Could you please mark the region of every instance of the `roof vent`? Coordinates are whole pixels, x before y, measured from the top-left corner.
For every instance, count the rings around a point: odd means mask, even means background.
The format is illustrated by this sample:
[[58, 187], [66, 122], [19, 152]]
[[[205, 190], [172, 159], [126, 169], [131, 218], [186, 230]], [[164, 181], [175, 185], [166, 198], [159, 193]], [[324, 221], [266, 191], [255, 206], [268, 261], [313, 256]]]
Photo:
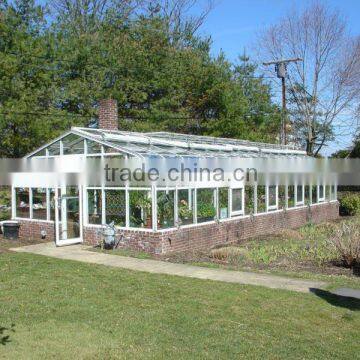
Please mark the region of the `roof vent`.
[[118, 112], [117, 101], [113, 99], [102, 99], [104, 100], [100, 100], [99, 107], [99, 129], [108, 130], [118, 130]]

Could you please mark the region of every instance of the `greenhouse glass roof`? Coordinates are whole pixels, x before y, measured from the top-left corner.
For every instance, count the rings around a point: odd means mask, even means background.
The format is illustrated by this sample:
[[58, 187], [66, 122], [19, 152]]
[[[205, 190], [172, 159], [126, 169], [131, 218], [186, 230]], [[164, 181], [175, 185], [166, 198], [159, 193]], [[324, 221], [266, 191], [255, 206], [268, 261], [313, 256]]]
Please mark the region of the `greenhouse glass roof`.
[[[293, 157], [306, 156], [305, 152], [294, 146], [290, 145], [282, 145], [253, 142], [242, 140], [183, 134], [164, 132], [156, 132], [146, 133], [74, 127], [70, 131], [34, 152], [27, 156], [44, 156], [44, 152], [49, 156], [54, 156], [70, 154], [82, 154], [95, 155], [101, 153], [109, 154], [114, 153], [122, 153], [129, 156], [134, 156], [142, 158], [149, 157], [203, 157], [207, 158], [240, 157]], [[87, 141], [87, 146], [82, 145], [85, 138]]]

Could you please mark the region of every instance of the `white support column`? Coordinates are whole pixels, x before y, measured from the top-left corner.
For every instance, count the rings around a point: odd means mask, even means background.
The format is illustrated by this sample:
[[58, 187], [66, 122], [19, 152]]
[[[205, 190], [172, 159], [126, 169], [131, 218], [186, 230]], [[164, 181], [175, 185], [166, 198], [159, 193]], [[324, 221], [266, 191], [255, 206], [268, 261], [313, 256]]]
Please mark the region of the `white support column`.
[[178, 191], [177, 187], [175, 187], [174, 194], [174, 224], [176, 227], [179, 223], [178, 214]]
[[242, 190], [242, 214], [244, 217], [245, 213], [245, 185], [244, 183]]
[[130, 227], [130, 208], [129, 191], [127, 186], [125, 189], [125, 227], [128, 228]]
[[337, 184], [335, 184], [334, 187], [334, 200], [338, 200], [337, 195]]
[[230, 186], [228, 189], [228, 218], [232, 217], [231, 216], [232, 206], [232, 192]]
[[14, 186], [12, 186], [11, 189], [11, 210], [12, 218], [14, 219], [16, 216], [16, 191]]
[[62, 185], [60, 191], [60, 197], [61, 201], [60, 205], [61, 209], [61, 225], [62, 223], [60, 237], [59, 241], [60, 240], [67, 240], [67, 200], [62, 198], [64, 197], [62, 196], [66, 196], [66, 186], [64, 185]]
[[106, 204], [105, 193], [104, 186], [102, 186], [101, 189], [101, 193], [102, 209], [102, 219], [101, 223], [103, 224], [106, 224]]
[[84, 186], [79, 186], [78, 192], [79, 194], [79, 226], [80, 230], [79, 233], [81, 242], [83, 242], [83, 228], [85, 212], [84, 209], [85, 198], [87, 198], [87, 196], [84, 196], [84, 192], [85, 188]]
[[285, 209], [288, 209], [289, 205], [288, 198], [288, 185], [286, 182], [285, 189]]
[[257, 214], [257, 183], [255, 183], [254, 186], [254, 214]]
[[60, 156], [62, 156], [64, 152], [63, 142], [61, 139], [59, 143], [60, 152]]
[[153, 185], [151, 187], [152, 206], [152, 229], [155, 231], [157, 231], [157, 194], [156, 187], [157, 186]]
[[29, 187], [28, 190], [29, 188], [29, 214], [31, 220], [33, 217], [33, 189]]
[[86, 187], [84, 186], [82, 186], [82, 197], [83, 209], [82, 207], [83, 215], [83, 222], [84, 226], [88, 225], [88, 213], [89, 215], [88, 208], [88, 192]]
[[215, 188], [214, 191], [214, 201], [216, 212], [216, 219], [220, 219], [219, 206], [219, 188]]
[[197, 222], [197, 188], [194, 188], [194, 193], [193, 195], [195, 196], [192, 196], [193, 200], [193, 208], [194, 206], [193, 213], [193, 221], [195, 225]]
[[269, 187], [267, 184], [265, 187], [265, 196], [266, 204], [265, 211], [268, 212], [269, 210]]
[[318, 203], [320, 202], [319, 189], [320, 191], [320, 186], [318, 183], [317, 187], [316, 200], [317, 204]]
[[50, 221], [50, 206], [51, 208], [50, 199], [50, 189], [48, 188], [46, 188], [46, 217], [47, 221]]
[[229, 202], [229, 217], [233, 216], [232, 215], [232, 209], [233, 211], [232, 206], [232, 188], [229, 188], [229, 198], [228, 196]]
[[61, 191], [57, 188], [55, 188], [55, 194], [54, 198], [55, 204], [55, 242], [57, 246], [60, 239], [60, 223], [59, 225], [60, 219], [59, 215], [60, 207], [60, 202], [61, 196], [59, 199], [59, 191]]
[[88, 146], [87, 139], [82, 140], [84, 141], [84, 155], [87, 156], [88, 152], [88, 148], [87, 144]]

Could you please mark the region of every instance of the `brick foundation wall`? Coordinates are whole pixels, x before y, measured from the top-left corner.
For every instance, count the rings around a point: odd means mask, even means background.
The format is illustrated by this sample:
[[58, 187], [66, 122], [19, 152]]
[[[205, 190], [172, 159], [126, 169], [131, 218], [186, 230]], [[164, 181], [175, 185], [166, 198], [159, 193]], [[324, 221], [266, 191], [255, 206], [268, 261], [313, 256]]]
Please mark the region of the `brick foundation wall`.
[[[123, 236], [119, 247], [144, 251], [155, 254], [165, 254], [163, 253], [211, 248], [216, 245], [233, 243], [237, 243], [254, 236], [269, 234], [274, 233], [285, 228], [297, 228], [309, 222], [317, 223], [338, 218], [339, 214], [339, 207], [338, 202], [327, 203], [312, 205], [310, 208], [306, 207], [290, 209], [286, 211], [276, 211], [276, 212], [241, 218], [234, 218], [230, 220], [218, 223], [200, 224], [188, 227], [184, 227], [167, 231], [160, 231], [156, 232], [148, 231], [124, 230], [119, 229], [116, 233], [124, 235]], [[40, 238], [41, 230], [47, 230], [47, 239], [54, 240], [54, 223], [31, 221], [20, 221], [21, 225], [20, 230], [20, 237], [25, 237]], [[83, 229], [84, 243], [92, 245], [99, 243], [102, 237], [100, 227], [88, 226]]]
[[160, 237], [163, 253], [189, 250], [210, 248], [216, 245], [234, 243], [239, 243], [246, 239], [256, 236], [274, 233], [286, 228], [297, 228], [304, 225], [309, 222], [317, 223], [338, 218], [339, 215], [338, 202], [314, 205], [309, 208], [297, 208], [284, 211], [277, 211], [273, 213], [261, 214], [249, 217], [235, 219], [219, 223], [206, 224], [182, 229], [178, 231], [163, 233]]
[[[297, 228], [311, 221], [313, 223], [319, 223], [323, 221], [336, 219], [339, 215], [338, 202], [327, 203], [314, 205], [309, 208], [305, 207], [292, 209], [285, 211], [278, 211], [273, 213], [261, 214], [255, 216], [242, 218], [235, 218], [231, 220], [218, 223], [202, 224], [161, 232], [151, 232], [128, 230], [118, 230], [118, 234], [124, 235], [120, 245], [122, 247], [136, 250], [140, 250], [156, 254], [210, 248], [216, 245], [231, 243], [236, 243], [251, 237], [261, 235], [273, 233], [285, 228]], [[86, 227], [84, 230], [84, 241], [95, 246], [101, 239], [101, 232], [94, 227]]]
[[55, 237], [55, 223], [53, 222], [42, 222], [34, 220], [16, 220], [20, 222], [19, 237], [21, 239], [27, 239], [31, 238], [36, 239], [40, 239], [41, 237], [41, 233], [44, 229], [47, 232], [46, 239], [50, 241], [54, 241]]

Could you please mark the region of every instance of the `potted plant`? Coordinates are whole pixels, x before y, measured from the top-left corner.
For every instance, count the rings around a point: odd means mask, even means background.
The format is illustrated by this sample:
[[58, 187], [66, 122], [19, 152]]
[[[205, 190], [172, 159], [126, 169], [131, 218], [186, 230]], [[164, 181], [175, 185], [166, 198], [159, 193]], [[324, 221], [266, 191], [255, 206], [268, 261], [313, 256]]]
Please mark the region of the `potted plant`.
[[191, 208], [189, 208], [188, 202], [185, 200], [181, 200], [179, 206], [178, 213], [179, 211], [179, 216], [183, 224], [187, 224], [192, 223], [193, 216], [193, 212]]
[[213, 220], [216, 214], [216, 211], [214, 207], [211, 203], [199, 203], [198, 206], [198, 218], [199, 218], [203, 221], [209, 221]]

